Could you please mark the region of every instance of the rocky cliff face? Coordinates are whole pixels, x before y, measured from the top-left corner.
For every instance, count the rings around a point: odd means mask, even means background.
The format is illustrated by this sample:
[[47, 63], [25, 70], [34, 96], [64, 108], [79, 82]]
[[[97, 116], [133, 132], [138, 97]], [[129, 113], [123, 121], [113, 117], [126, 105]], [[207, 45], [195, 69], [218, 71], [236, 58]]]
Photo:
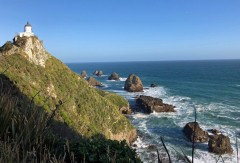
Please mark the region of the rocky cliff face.
[[23, 50], [23, 51], [26, 55], [25, 56], [29, 61], [35, 63], [33, 64], [39, 65], [45, 67], [45, 64], [47, 60], [50, 56], [43, 46], [43, 42], [39, 40], [36, 36], [28, 37], [20, 37], [18, 36], [14, 42], [14, 46], [15, 45]]
[[[20, 37], [12, 43], [8, 42], [0, 48], [0, 72], [7, 76], [12, 83], [25, 95], [30, 99], [33, 99], [35, 105], [43, 107], [48, 112], [52, 112], [56, 106], [61, 106], [57, 113], [56, 120], [62, 122], [65, 124], [77, 133], [85, 137], [89, 137], [100, 134], [105, 136], [107, 138], [117, 140], [125, 140], [129, 143], [136, 138], [136, 131], [129, 121], [119, 110], [118, 101], [112, 101], [112, 98], [101, 96], [98, 90], [90, 86], [86, 81], [70, 70], [67, 66], [57, 59], [49, 54], [44, 48], [42, 42], [36, 37]], [[57, 131], [60, 131], [59, 127]]]

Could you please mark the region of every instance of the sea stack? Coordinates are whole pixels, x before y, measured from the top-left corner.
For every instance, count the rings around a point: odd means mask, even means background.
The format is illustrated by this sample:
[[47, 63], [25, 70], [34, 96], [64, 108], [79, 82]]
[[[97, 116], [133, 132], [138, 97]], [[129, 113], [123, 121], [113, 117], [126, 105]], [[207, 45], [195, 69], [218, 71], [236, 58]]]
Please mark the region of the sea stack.
[[127, 79], [125, 83], [124, 89], [129, 92], [143, 92], [143, 86], [142, 82], [138, 76], [134, 74], [130, 74]]
[[119, 75], [115, 72], [113, 72], [108, 78], [108, 80], [120, 80], [120, 79]]
[[[208, 141], [208, 133], [202, 129], [198, 123], [199, 122], [190, 122], [188, 123], [187, 123], [183, 129], [183, 131], [187, 138], [191, 141], [195, 140], [194, 141], [196, 142], [203, 143]], [[194, 136], [195, 133], [195, 138]]]
[[140, 107], [143, 111], [143, 112], [149, 114], [154, 112], [152, 111], [159, 112], [175, 112], [174, 107], [175, 109], [175, 106], [163, 103], [161, 99], [152, 97], [151, 96], [147, 96], [141, 95], [141, 96], [137, 98], [136, 102]]

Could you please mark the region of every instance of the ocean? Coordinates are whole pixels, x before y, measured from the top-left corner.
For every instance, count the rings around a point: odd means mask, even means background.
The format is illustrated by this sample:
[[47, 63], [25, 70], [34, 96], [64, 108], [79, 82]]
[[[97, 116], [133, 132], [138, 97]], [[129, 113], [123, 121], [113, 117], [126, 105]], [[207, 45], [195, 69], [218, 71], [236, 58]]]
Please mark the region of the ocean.
[[[187, 140], [182, 131], [185, 124], [194, 120], [194, 111], [196, 108], [197, 114], [197, 121], [204, 130], [214, 129], [220, 130], [225, 135], [229, 136], [234, 151], [233, 155], [224, 155], [222, 156], [225, 163], [230, 162], [237, 162], [236, 138], [240, 142], [240, 60], [207, 60], [205, 61], [171, 61], [137, 62], [123, 62], [101, 63], [71, 63], [67, 64], [72, 70], [79, 74], [85, 69], [90, 77], [95, 70], [102, 70], [105, 74], [101, 77], [96, 77], [96, 79], [102, 82], [106, 86], [100, 89], [114, 92], [126, 98], [130, 104], [134, 104], [136, 96], [142, 94], [163, 99], [163, 102], [176, 106], [176, 113], [153, 113], [149, 115], [138, 113], [133, 114], [129, 116], [132, 123], [138, 130], [139, 136], [134, 146], [141, 159], [145, 162], [157, 162], [157, 158], [156, 151], [149, 148], [149, 144], [155, 146], [162, 152], [163, 148], [160, 138], [161, 135], [164, 139], [167, 147], [173, 158], [173, 162], [179, 162], [179, 155], [182, 151], [190, 157], [191, 155], [191, 147], [192, 143]], [[123, 90], [124, 83], [130, 73], [138, 75], [141, 79], [144, 86], [144, 92], [140, 93], [130, 93]], [[216, 162], [219, 156], [209, 153], [207, 147], [207, 143], [196, 144], [195, 162]], [[121, 81], [108, 81], [108, 76], [113, 72], [119, 73]], [[149, 87], [151, 83], [157, 83], [158, 87], [153, 88]]]

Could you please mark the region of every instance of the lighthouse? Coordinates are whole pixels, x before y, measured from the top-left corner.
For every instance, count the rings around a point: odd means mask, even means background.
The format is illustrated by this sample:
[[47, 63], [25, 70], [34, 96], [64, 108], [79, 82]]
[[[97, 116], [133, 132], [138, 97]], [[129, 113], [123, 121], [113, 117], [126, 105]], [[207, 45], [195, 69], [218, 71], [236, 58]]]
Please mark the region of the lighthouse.
[[32, 31], [32, 27], [30, 23], [28, 21], [27, 23], [24, 27], [24, 32], [19, 33], [18, 35], [14, 37], [14, 41], [18, 40], [17, 39], [17, 37], [25, 37], [23, 36], [28, 37], [34, 36], [34, 33]]
[[33, 34], [32, 31], [32, 27], [28, 21], [27, 23], [24, 27], [24, 33], [29, 33]]

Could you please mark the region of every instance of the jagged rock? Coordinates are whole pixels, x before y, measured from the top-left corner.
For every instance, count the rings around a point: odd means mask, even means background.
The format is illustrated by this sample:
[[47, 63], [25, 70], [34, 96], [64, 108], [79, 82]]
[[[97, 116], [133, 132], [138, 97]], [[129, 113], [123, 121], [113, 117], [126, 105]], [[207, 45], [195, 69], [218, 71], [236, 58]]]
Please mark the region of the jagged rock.
[[89, 77], [87, 80], [90, 85], [95, 86], [102, 87], [103, 86], [101, 82], [97, 81], [94, 77]]
[[130, 74], [125, 82], [125, 84], [124, 89], [129, 92], [142, 92], [143, 90], [143, 85], [140, 79], [137, 75], [133, 74], [131, 74], [131, 76]]
[[94, 75], [96, 75], [96, 77], [99, 71], [97, 70], [95, 70], [93, 74]]
[[98, 76], [99, 76], [99, 77], [103, 75], [103, 71], [101, 70], [95, 70], [93, 74], [93, 75]]
[[120, 78], [118, 74], [114, 72], [108, 77], [108, 80], [121, 80], [118, 78]]
[[194, 131], [194, 124], [195, 126], [195, 136], [194, 141], [196, 142], [200, 142], [200, 143], [209, 141], [208, 140], [208, 133], [201, 128], [200, 127], [197, 121], [196, 123], [194, 122], [190, 122], [186, 124], [183, 130], [183, 131], [187, 138], [191, 141], [193, 141]]
[[149, 86], [152, 87], [157, 87], [158, 85], [154, 83], [153, 83]]
[[37, 65], [39, 65], [43, 67], [45, 67], [45, 64], [48, 59], [49, 57], [50, 59], [50, 54], [46, 51], [43, 45], [43, 42], [41, 41], [35, 36], [28, 37], [24, 36], [22, 37], [18, 36], [16, 37], [17, 39], [13, 43], [9, 42], [6, 43], [2, 48], [3, 48], [2, 51], [3, 55], [7, 56], [16, 53], [20, 53], [29, 61]]
[[222, 134], [218, 135], [210, 135], [209, 137], [208, 148], [209, 152], [212, 152], [218, 154], [232, 154], [233, 152], [233, 150], [231, 146], [229, 137]]
[[122, 114], [131, 114], [131, 110], [130, 107], [122, 107], [119, 109]]
[[36, 36], [31, 36], [33, 37], [18, 37], [17, 41], [14, 42], [14, 44], [21, 47], [27, 55], [28, 60], [38, 65], [45, 67], [45, 64], [47, 60], [50, 56], [48, 52], [46, 52], [45, 48], [43, 46], [43, 42], [39, 40]]
[[81, 77], [84, 78], [88, 77], [87, 76], [87, 73], [84, 69], [81, 73]]
[[153, 112], [153, 111], [158, 112], [175, 112], [174, 108], [175, 108], [174, 106], [167, 104], [163, 103], [161, 99], [152, 97], [150, 96], [146, 96], [142, 95], [137, 98], [136, 102], [141, 109], [142, 109], [144, 113], [148, 113], [149, 114]]
[[99, 70], [97, 76], [102, 76], [103, 75], [103, 71], [101, 70]]
[[208, 131], [215, 135], [217, 135], [221, 133], [219, 130], [215, 129], [212, 129], [208, 130]]

